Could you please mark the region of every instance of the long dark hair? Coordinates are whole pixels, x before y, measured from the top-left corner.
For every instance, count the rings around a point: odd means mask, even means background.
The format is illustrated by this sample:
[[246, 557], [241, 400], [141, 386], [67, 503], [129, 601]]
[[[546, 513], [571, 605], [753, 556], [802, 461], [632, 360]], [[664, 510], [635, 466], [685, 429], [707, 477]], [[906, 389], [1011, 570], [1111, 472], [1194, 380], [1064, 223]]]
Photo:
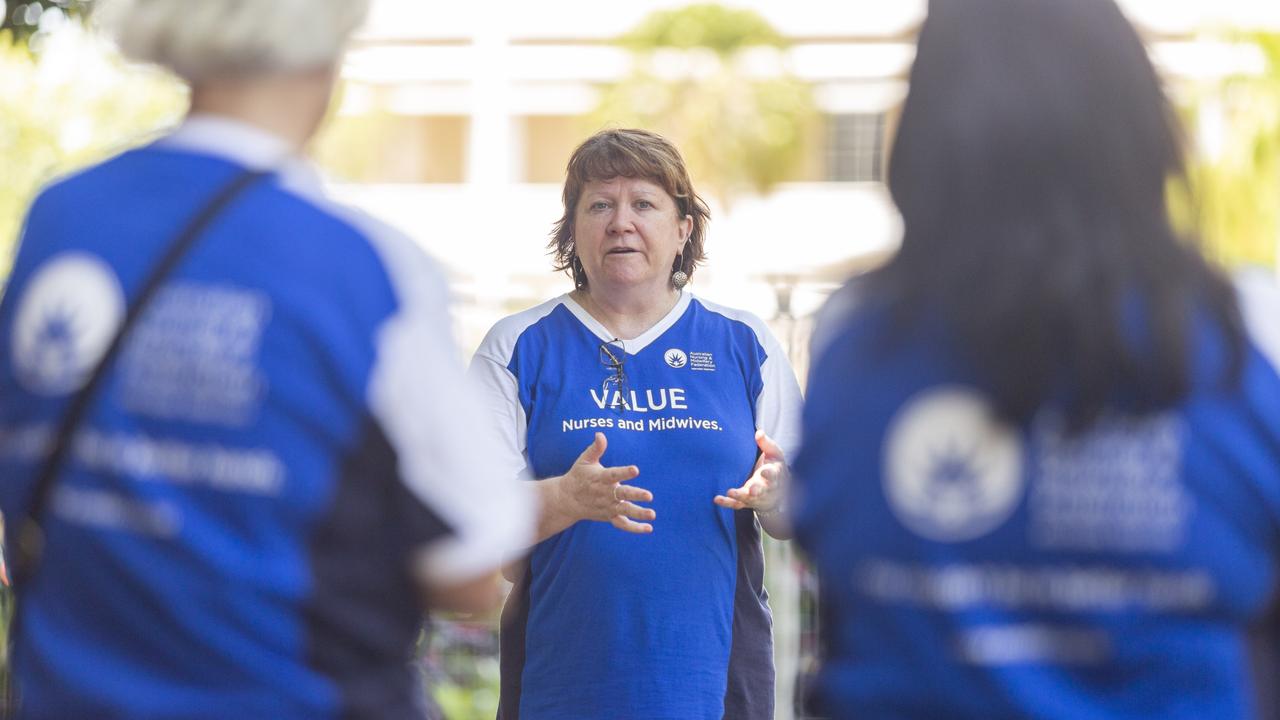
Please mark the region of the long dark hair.
[[1139, 412], [1172, 407], [1190, 392], [1192, 327], [1197, 317], [1210, 319], [1227, 341], [1230, 375], [1236, 375], [1243, 353], [1243, 330], [1233, 290], [1171, 226], [1166, 203], [1167, 182], [1183, 176], [1182, 132], [1140, 38], [1112, 0], [933, 0], [920, 36], [908, 94], [890, 162], [889, 188], [904, 218], [904, 243], [893, 261], [868, 281], [879, 288], [899, 328], [935, 320], [993, 398], [997, 411], [1008, 420], [1025, 423], [1044, 404], [1062, 398], [1068, 426], [1078, 431], [1114, 404]]

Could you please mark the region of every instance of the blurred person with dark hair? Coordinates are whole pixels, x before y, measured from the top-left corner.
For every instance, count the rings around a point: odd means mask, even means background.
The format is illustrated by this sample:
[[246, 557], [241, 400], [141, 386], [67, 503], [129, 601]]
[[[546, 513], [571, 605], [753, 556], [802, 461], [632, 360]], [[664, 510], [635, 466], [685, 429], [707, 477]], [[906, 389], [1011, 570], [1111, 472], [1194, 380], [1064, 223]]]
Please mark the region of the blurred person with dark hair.
[[[11, 658], [18, 703], [11, 716], [27, 718], [419, 718], [426, 711], [421, 680], [409, 664], [425, 605], [466, 610], [490, 606], [499, 599], [496, 570], [530, 544], [537, 520], [530, 488], [501, 475], [451, 337], [443, 274], [407, 237], [324, 198], [318, 177], [301, 155], [328, 108], [343, 47], [367, 12], [364, 0], [124, 0], [102, 8], [126, 55], [168, 67], [191, 84], [191, 112], [175, 133], [51, 185], [30, 209], [0, 313], [0, 504], [8, 520], [9, 548], [31, 546], [27, 528], [43, 529], [44, 551], [18, 584], [20, 621]], [[138, 306], [144, 307], [111, 355], [112, 340]]]
[[933, 0], [924, 25], [890, 165], [890, 189], [905, 221], [901, 250], [889, 265], [839, 290], [821, 314], [796, 473], [795, 532], [820, 574], [825, 661], [815, 688], [819, 709], [836, 718], [1244, 718], [1254, 715], [1256, 689], [1248, 660], [1249, 628], [1273, 608], [1280, 546], [1280, 302], [1268, 282], [1233, 287], [1170, 227], [1165, 186], [1183, 170], [1178, 124], [1141, 41], [1112, 0]]
[[[648, 720], [771, 720], [774, 680], [770, 610], [763, 582], [762, 528], [775, 537], [789, 536], [780, 508], [786, 452], [798, 440], [799, 387], [781, 346], [758, 317], [698, 298], [683, 287], [703, 259], [708, 208], [696, 193], [678, 150], [666, 139], [645, 130], [603, 130], [577, 147], [568, 164], [563, 207], [551, 244], [557, 268], [571, 274], [574, 291], [498, 322], [478, 349], [471, 371], [488, 389], [486, 403], [503, 439], [496, 453], [512, 475], [528, 469], [549, 501], [530, 559], [516, 577], [502, 620], [501, 720], [567, 720], [575, 718], [644, 718]], [[580, 463], [599, 461], [606, 452], [609, 462], [638, 484], [586, 485], [555, 477]]]

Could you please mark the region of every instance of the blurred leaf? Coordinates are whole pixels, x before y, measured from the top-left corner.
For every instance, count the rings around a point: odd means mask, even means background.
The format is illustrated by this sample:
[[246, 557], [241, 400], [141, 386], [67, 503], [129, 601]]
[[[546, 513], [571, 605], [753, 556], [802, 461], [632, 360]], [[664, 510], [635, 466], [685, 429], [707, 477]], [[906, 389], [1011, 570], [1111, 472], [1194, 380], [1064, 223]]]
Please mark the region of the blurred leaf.
[[0, 0], [0, 15], [4, 15], [0, 23], [0, 30], [8, 30], [17, 41], [25, 43], [42, 30], [51, 31], [64, 19], [80, 19], [86, 17], [92, 9], [95, 0]]
[[713, 5], [696, 5], [677, 10], [653, 13], [623, 40], [634, 56], [635, 68], [630, 76], [604, 90], [599, 106], [590, 119], [595, 127], [639, 126], [661, 133], [677, 144], [685, 158], [696, 185], [725, 203], [744, 193], [765, 193], [792, 173], [805, 155], [804, 133], [811, 125], [816, 110], [810, 86], [788, 72], [780, 49], [785, 45], [781, 35], [756, 13]]
[[176, 122], [186, 107], [186, 91], [178, 81], [155, 70], [126, 65], [114, 52], [79, 26], [69, 25], [49, 34], [36, 52], [8, 31], [0, 31], [0, 157], [4, 157], [4, 172], [0, 174], [0, 278], [8, 271], [12, 247], [28, 204], [40, 186], [55, 177], [145, 141], [154, 130]]
[[1280, 33], [1250, 33], [1232, 39], [1255, 45], [1267, 60], [1267, 68], [1262, 75], [1234, 76], [1193, 93], [1184, 114], [1192, 128], [1196, 128], [1202, 108], [1211, 103], [1222, 108], [1225, 119], [1220, 152], [1214, 157], [1194, 156], [1189, 163], [1187, 189], [1174, 188], [1170, 198], [1176, 218], [1199, 237], [1209, 255], [1228, 267], [1253, 264], [1276, 268], [1280, 230]]
[[622, 42], [625, 46], [641, 52], [658, 48], [692, 49], [705, 48], [722, 55], [728, 55], [748, 47], [759, 46], [786, 47], [786, 40], [769, 23], [756, 13], [749, 10], [729, 8], [716, 4], [697, 4], [674, 10], [653, 12], [635, 29], [623, 36]]

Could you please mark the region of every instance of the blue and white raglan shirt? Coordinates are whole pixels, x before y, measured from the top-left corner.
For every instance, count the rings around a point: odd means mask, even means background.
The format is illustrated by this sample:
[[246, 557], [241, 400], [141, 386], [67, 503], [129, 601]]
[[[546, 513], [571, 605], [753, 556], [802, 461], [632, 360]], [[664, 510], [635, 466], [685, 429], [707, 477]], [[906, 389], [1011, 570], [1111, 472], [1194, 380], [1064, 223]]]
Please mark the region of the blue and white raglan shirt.
[[196, 117], [171, 136], [57, 183], [43, 192], [32, 207], [0, 311], [0, 509], [13, 521], [26, 510], [34, 472], [68, 403], [113, 335], [142, 278], [178, 232], [215, 192], [246, 168], [273, 170], [220, 214], [154, 299], [128, 339], [80, 428], [43, 520], [47, 541], [43, 563], [22, 595], [23, 622], [13, 658], [23, 718], [421, 718], [421, 682], [409, 663], [421, 618], [420, 583], [461, 583], [495, 569], [531, 540], [535, 521], [532, 495], [489, 459], [491, 446], [450, 334], [446, 288], [440, 272], [406, 237], [324, 199], [317, 178], [281, 141], [251, 127], [215, 117]]
[[[1255, 693], [1273, 688], [1274, 676], [1255, 676], [1249, 659], [1275, 653], [1279, 637], [1252, 637], [1249, 628], [1275, 608], [1280, 537], [1280, 293], [1265, 280], [1241, 285], [1240, 299], [1251, 339], [1239, 388], [1218, 381], [1226, 353], [1218, 331], [1204, 322], [1196, 331], [1194, 392], [1181, 406], [1143, 417], [1113, 413], [1082, 434], [1068, 434], [1057, 412], [1044, 410], [1022, 428], [995, 422], [986, 397], [938, 339], [914, 337], [888, 350], [880, 343], [884, 314], [852, 285], [832, 299], [822, 322], [805, 412], [803, 448], [795, 464], [796, 535], [820, 574], [825, 659], [816, 687], [818, 710], [836, 719], [1029, 718], [1083, 720], [1161, 718], [1233, 720], [1259, 716]], [[1256, 656], [1249, 649], [1257, 639], [1268, 652]]]
[[485, 401], [506, 440], [501, 453], [510, 473], [542, 478], [564, 474], [600, 431], [609, 441], [602, 465], [637, 465], [641, 473], [634, 483], [653, 492], [656, 517], [651, 535], [632, 535], [600, 522], [580, 522], [534, 547], [527, 571], [509, 596], [502, 623], [502, 720], [581, 720], [605, 718], [644, 718], [648, 720], [761, 720], [774, 717], [771, 621], [764, 586], [760, 529], [753, 512], [719, 508], [712, 499], [749, 478], [757, 458], [754, 431], [761, 427], [786, 450], [796, 447], [800, 401], [798, 383], [780, 346], [759, 318], [702, 300], [685, 291], [669, 314], [639, 338], [612, 342], [610, 349], [622, 362], [623, 386], [607, 381], [615, 373], [602, 363], [600, 346], [615, 338], [567, 295], [500, 321], [486, 337], [473, 360], [472, 371], [488, 389]]

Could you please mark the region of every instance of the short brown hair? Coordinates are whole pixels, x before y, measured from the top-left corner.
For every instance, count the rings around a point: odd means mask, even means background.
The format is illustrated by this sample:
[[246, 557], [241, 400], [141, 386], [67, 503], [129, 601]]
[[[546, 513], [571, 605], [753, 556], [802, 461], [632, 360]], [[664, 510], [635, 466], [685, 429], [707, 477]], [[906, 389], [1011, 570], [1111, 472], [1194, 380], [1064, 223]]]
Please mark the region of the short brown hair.
[[683, 159], [674, 144], [656, 133], [640, 129], [611, 129], [596, 133], [578, 146], [570, 157], [562, 197], [564, 213], [555, 224], [549, 245], [556, 270], [568, 271], [578, 288], [586, 288], [587, 279], [576, 261], [573, 219], [583, 188], [588, 182], [608, 180], [619, 177], [642, 179], [659, 185], [675, 200], [679, 217], [691, 216], [692, 230], [681, 259], [680, 269], [691, 276], [698, 265], [705, 259], [704, 242], [706, 224], [710, 218], [709, 207], [695, 191]]

